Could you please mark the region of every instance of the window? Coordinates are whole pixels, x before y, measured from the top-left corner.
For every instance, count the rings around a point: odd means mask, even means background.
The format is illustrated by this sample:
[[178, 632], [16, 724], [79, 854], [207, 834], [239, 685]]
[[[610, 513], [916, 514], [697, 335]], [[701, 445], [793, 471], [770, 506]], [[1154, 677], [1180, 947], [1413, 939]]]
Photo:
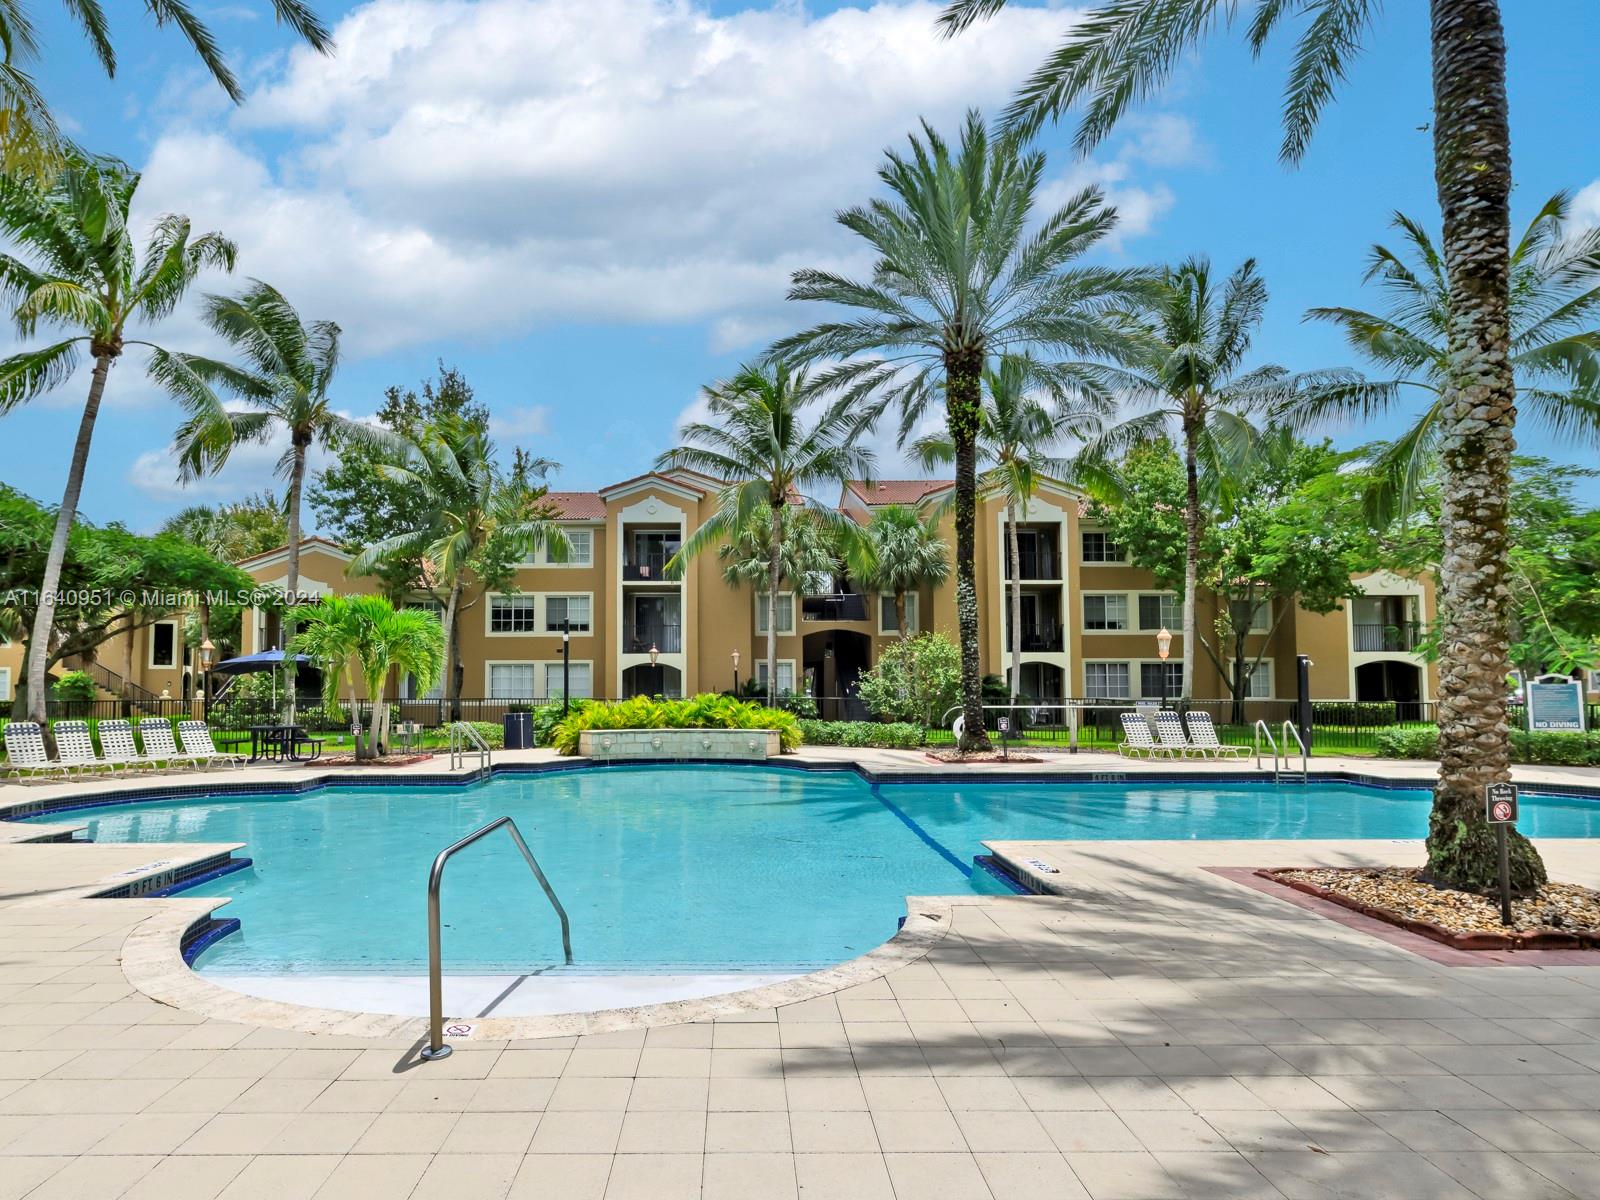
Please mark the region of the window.
[[1093, 531], [1086, 531], [1081, 534], [1082, 561], [1086, 563], [1120, 563], [1124, 561], [1124, 549], [1113, 540], [1108, 533]]
[[[1160, 699], [1164, 696], [1170, 699], [1175, 699], [1181, 696], [1183, 691], [1183, 662], [1156, 662], [1140, 664], [1140, 696], [1145, 699]], [[1166, 686], [1164, 692], [1162, 685], [1163, 670], [1166, 676]]]
[[566, 529], [565, 533], [569, 544], [565, 559], [558, 560], [554, 551], [549, 544], [542, 545], [534, 558], [530, 560], [541, 565], [549, 565], [573, 567], [590, 567], [593, 562], [593, 531], [589, 529]]
[[1271, 659], [1264, 659], [1257, 663], [1245, 663], [1246, 685], [1243, 696], [1249, 699], [1271, 699], [1273, 695], [1273, 665]]
[[150, 660], [149, 664], [152, 668], [171, 667], [177, 666], [177, 626], [175, 622], [163, 621], [150, 626]]
[[527, 700], [536, 698], [535, 685], [535, 663], [491, 663], [488, 667], [488, 685], [489, 697], [493, 699]]
[[570, 621], [570, 631], [574, 633], [586, 633], [590, 631], [591, 601], [588, 595], [547, 596], [545, 603], [545, 628], [547, 632], [561, 632], [563, 621]]
[[494, 595], [490, 597], [489, 628], [490, 634], [530, 634], [535, 632], [535, 598], [530, 595]]
[[563, 691], [563, 665], [559, 662], [544, 663], [544, 698], [560, 697], [564, 694], [570, 698], [590, 698], [592, 694], [592, 668], [590, 662], [571, 662], [568, 666], [567, 680], [570, 684], [570, 691]]
[[[777, 665], [777, 693], [794, 692], [795, 688], [795, 665], [793, 660], [778, 660]], [[762, 687], [766, 686], [768, 677], [767, 662], [763, 659], [757, 663], [756, 672], [756, 677]]]
[[442, 699], [444, 683], [442, 673], [430, 689], [424, 692], [419, 691], [417, 680], [415, 676], [408, 673], [404, 678], [402, 685], [401, 698], [410, 701], [429, 701]]
[[1084, 628], [1088, 630], [1126, 630], [1128, 626], [1128, 608], [1127, 597], [1122, 594], [1108, 594], [1100, 595], [1090, 594], [1084, 596]]
[[1232, 619], [1236, 627], [1243, 624], [1247, 618], [1250, 622], [1248, 633], [1265, 634], [1270, 632], [1272, 621], [1272, 605], [1270, 600], [1265, 600], [1253, 607], [1247, 602], [1234, 602], [1231, 607]]
[[1173, 593], [1141, 594], [1138, 599], [1139, 630], [1156, 631], [1165, 628], [1172, 632], [1180, 631], [1182, 624], [1182, 603]]
[[[897, 622], [895, 599], [893, 595], [880, 595], [880, 610], [879, 633], [885, 635], [900, 633]], [[909, 592], [905, 596], [905, 602], [908, 632], [913, 633], [919, 631], [919, 597], [917, 593]]]
[[13, 699], [12, 686], [12, 672], [10, 667], [0, 668], [0, 701], [9, 701]]
[[[777, 599], [777, 633], [782, 634], [790, 634], [794, 632], [794, 597], [792, 593], [780, 593]], [[755, 597], [756, 621], [756, 632], [764, 635], [767, 631], [767, 615], [768, 607], [766, 594], [757, 593]]]
[[1091, 699], [1105, 699], [1124, 700], [1130, 698], [1130, 668], [1128, 663], [1106, 662], [1090, 662], [1084, 664], [1086, 696]]

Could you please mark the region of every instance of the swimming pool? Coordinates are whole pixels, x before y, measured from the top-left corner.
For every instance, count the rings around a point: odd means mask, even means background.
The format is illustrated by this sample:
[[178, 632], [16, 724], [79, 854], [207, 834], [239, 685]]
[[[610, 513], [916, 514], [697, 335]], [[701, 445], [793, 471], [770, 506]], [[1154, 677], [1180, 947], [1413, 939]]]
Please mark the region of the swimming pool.
[[[215, 796], [87, 809], [75, 814], [96, 842], [245, 842], [254, 867], [199, 886], [186, 894], [232, 897], [225, 914], [242, 920], [242, 931], [219, 940], [195, 965], [220, 974], [415, 973], [426, 967], [424, 882], [440, 848], [498, 816], [513, 815], [571, 915], [576, 973], [787, 972], [819, 969], [866, 952], [894, 935], [907, 896], [972, 891], [972, 860], [986, 840], [1093, 839], [1421, 838], [1425, 833], [1430, 793], [1329, 784], [976, 780], [933, 783], [871, 782], [854, 773], [745, 766], [653, 765], [496, 776], [472, 787], [328, 787], [297, 795]], [[443, 893], [445, 963], [451, 972], [510, 973], [563, 970], [555, 917], [508, 839], [498, 834], [456, 856]], [[1600, 805], [1586, 798], [1524, 797], [1519, 828], [1536, 837], [1600, 837]]]

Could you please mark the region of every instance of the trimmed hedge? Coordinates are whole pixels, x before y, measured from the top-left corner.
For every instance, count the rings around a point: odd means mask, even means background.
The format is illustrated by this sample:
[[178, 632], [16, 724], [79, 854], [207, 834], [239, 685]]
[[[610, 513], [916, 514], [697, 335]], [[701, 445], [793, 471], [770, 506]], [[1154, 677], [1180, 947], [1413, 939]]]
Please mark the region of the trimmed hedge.
[[[1535, 765], [1600, 766], [1600, 730], [1583, 733], [1530, 732], [1514, 730], [1510, 733], [1512, 762]], [[1377, 752], [1381, 757], [1405, 759], [1436, 759], [1438, 755], [1438, 734], [1435, 728], [1386, 729], [1378, 732], [1376, 742]]]
[[906, 722], [884, 723], [860, 721], [836, 721], [802, 720], [799, 727], [805, 743], [813, 745], [837, 745], [851, 747], [914, 749], [924, 745], [925, 732], [919, 724]]
[[770, 729], [778, 731], [782, 751], [791, 752], [801, 744], [800, 722], [790, 713], [720, 695], [704, 694], [687, 699], [671, 700], [640, 697], [614, 702], [588, 702], [554, 725], [550, 739], [555, 749], [563, 755], [577, 754], [580, 734], [586, 730], [611, 729]]

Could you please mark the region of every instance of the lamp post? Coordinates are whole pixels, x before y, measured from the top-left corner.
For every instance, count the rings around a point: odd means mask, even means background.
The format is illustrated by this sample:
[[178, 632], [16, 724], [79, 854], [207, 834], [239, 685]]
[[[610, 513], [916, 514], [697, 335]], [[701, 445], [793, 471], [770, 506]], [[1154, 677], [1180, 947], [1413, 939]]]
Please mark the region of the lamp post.
[[570, 703], [570, 619], [564, 619], [562, 625], [562, 655], [563, 677], [563, 716], [568, 714]]
[[740, 651], [736, 648], [731, 651], [731, 656], [733, 672], [733, 693], [736, 698], [739, 694], [739, 673]]
[[199, 646], [199, 665], [201, 673], [202, 703], [202, 720], [207, 716], [209, 705], [209, 673], [212, 667], [216, 648], [213, 642], [207, 637]]
[[1168, 674], [1166, 664], [1169, 656], [1172, 638], [1171, 633], [1164, 625], [1156, 636], [1158, 655], [1161, 662], [1160, 697], [1161, 708], [1166, 709], [1168, 695]]

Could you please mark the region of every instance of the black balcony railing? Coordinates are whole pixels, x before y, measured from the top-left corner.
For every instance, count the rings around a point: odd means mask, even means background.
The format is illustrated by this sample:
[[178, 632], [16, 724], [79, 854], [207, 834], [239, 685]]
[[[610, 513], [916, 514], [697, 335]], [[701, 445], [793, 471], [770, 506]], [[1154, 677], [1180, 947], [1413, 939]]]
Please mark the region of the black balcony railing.
[[1353, 649], [1358, 652], [1408, 652], [1416, 650], [1422, 642], [1424, 635], [1423, 627], [1417, 623], [1387, 624], [1359, 623], [1353, 625]]
[[1021, 647], [1024, 652], [1061, 652], [1064, 647], [1064, 631], [1058, 623], [1037, 623], [1032, 625], [1024, 624], [1021, 628]]
[[653, 646], [662, 654], [679, 653], [682, 649], [682, 630], [679, 624], [647, 622], [633, 624], [628, 630], [625, 653], [648, 653]]
[[669, 544], [659, 551], [653, 550], [628, 554], [624, 564], [623, 570], [624, 580], [641, 580], [660, 581], [668, 579], [667, 564], [677, 552], [679, 547], [675, 544]]
[[[1031, 551], [1023, 550], [1018, 553], [1018, 564], [1021, 579], [1029, 580], [1060, 580], [1059, 558], [1052, 548], [1042, 551], [1037, 550]], [[1005, 557], [1006, 565], [1006, 579], [1010, 578], [1010, 561], [1008, 552]]]
[[869, 613], [867, 597], [861, 594], [846, 593], [841, 594], [809, 596], [803, 597], [801, 605], [802, 620], [810, 622], [835, 622], [866, 621]]

